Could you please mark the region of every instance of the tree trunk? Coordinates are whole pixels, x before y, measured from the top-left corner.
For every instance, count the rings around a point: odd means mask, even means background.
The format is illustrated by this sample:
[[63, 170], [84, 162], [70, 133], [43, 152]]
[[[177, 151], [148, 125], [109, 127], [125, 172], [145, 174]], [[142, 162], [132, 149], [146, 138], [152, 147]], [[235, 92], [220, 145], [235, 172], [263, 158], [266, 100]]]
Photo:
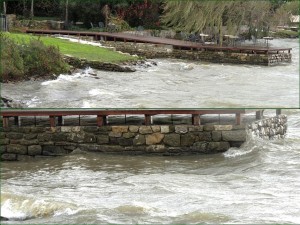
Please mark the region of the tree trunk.
[[34, 15], [34, 0], [31, 0], [31, 7], [30, 14], [30, 18], [33, 19]]
[[66, 5], [65, 18], [65, 23], [67, 26], [68, 22], [68, 10], [69, 4], [69, 0], [66, 0]]
[[220, 19], [218, 21], [219, 37], [219, 46], [222, 46], [223, 44], [223, 21], [221, 16]]
[[4, 0], [3, 5], [3, 14], [6, 15], [6, 2]]

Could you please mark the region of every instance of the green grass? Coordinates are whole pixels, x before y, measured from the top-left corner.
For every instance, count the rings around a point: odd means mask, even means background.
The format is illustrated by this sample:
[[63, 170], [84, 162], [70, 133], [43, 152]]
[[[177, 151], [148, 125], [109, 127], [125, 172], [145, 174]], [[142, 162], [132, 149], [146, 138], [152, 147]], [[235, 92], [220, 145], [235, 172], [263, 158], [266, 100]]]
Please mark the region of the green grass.
[[118, 53], [106, 48], [97, 47], [85, 44], [82, 44], [74, 42], [69, 42], [71, 41], [56, 38], [43, 36], [35, 36], [26, 34], [9, 33], [9, 37], [17, 41], [18, 43], [27, 42], [32, 38], [40, 39], [45, 45], [51, 46], [57, 46], [62, 54], [66, 54], [71, 55], [78, 58], [84, 58], [90, 61], [95, 60], [100, 62], [117, 63], [129, 61], [133, 61], [139, 59], [136, 57]]

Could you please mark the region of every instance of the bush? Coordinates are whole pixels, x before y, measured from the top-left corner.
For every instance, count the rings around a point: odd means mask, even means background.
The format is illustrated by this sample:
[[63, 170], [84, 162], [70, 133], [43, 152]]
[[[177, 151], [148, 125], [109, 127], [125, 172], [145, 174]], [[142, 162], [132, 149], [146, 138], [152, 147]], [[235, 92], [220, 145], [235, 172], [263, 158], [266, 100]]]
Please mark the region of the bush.
[[289, 30], [280, 30], [282, 31], [278, 31], [271, 35], [274, 37], [281, 38], [295, 38], [299, 37], [299, 33], [295, 31]]
[[24, 74], [24, 66], [23, 59], [21, 56], [20, 49], [18, 45], [16, 43], [1, 32], [0, 35], [0, 40], [1, 62], [1, 66], [0, 77], [1, 81], [10, 80], [14, 80], [21, 79], [21, 78]]
[[26, 79], [37, 76], [40, 77], [56, 74], [64, 73], [68, 71], [68, 64], [65, 63], [59, 51], [59, 49], [53, 46], [45, 46], [41, 41], [33, 39], [28, 43], [23, 42], [22, 44], [18, 44], [13, 40], [6, 36], [5, 34], [1, 33], [1, 69], [0, 78], [2, 81], [17, 80]]

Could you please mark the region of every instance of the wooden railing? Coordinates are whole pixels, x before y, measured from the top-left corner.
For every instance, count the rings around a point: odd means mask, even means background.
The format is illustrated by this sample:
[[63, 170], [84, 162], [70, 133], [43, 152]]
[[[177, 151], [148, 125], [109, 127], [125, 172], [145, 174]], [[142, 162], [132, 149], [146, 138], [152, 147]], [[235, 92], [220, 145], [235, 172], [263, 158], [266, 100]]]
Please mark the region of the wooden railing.
[[[151, 125], [151, 116], [158, 115], [165, 115], [188, 114], [192, 115], [192, 125], [201, 125], [200, 115], [209, 114], [234, 114], [236, 117], [236, 123], [238, 126], [241, 122], [241, 114], [245, 113], [245, 109], [212, 109], [214, 110], [206, 109], [201, 110], [175, 109], [154, 109], [140, 110], [136, 109], [116, 110], [108, 109], [110, 110], [97, 110], [99, 109], [87, 110], [70, 109], [66, 110], [49, 110], [35, 109], [37, 110], [29, 109], [15, 110], [5, 109], [0, 112], [0, 116], [3, 117], [3, 127], [9, 127], [9, 118], [14, 116], [15, 125], [18, 125], [19, 117], [49, 117], [50, 125], [52, 127], [58, 126], [62, 126], [63, 117], [68, 116], [78, 116], [87, 115], [96, 117], [97, 126], [103, 126], [107, 124], [107, 116], [116, 115], [144, 115], [144, 125]], [[56, 124], [56, 117], [58, 122]]]
[[106, 41], [110, 40], [111, 41], [136, 42], [134, 43], [147, 43], [167, 45], [171, 45], [175, 48], [180, 49], [196, 50], [207, 51], [234, 52], [256, 54], [278, 54], [279, 52], [283, 52], [287, 51], [289, 54], [293, 48], [277, 48], [254, 46], [256, 47], [243, 46], [237, 47], [239, 46], [223, 46], [207, 45], [190, 41], [186, 41], [167, 38], [154, 37], [150, 36], [139, 36], [123, 33], [98, 32], [86, 32], [63, 30], [47, 30], [29, 29], [25, 31], [28, 33], [52, 35], [57, 34], [65, 35], [82, 36], [82, 37], [87, 36], [94, 37], [95, 40], [100, 40], [102, 39]]

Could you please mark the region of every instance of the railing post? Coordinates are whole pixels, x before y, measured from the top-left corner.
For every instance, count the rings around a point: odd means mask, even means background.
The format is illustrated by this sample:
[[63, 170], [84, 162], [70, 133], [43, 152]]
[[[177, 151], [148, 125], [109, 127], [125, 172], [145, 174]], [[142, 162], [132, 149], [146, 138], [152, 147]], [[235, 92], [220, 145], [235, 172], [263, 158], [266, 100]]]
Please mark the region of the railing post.
[[58, 126], [62, 126], [63, 124], [63, 117], [62, 116], [58, 116]]
[[261, 110], [257, 111], [256, 112], [256, 119], [258, 120], [262, 119], [262, 115], [263, 117], [262, 112]]
[[241, 113], [236, 113], [236, 125], [240, 125], [241, 123]]
[[145, 125], [151, 125], [151, 115], [145, 114]]
[[50, 123], [50, 127], [55, 127], [56, 126], [55, 121], [55, 116], [49, 116]]
[[4, 116], [3, 119], [3, 126], [4, 128], [8, 128], [9, 126], [9, 117]]
[[276, 116], [281, 115], [281, 109], [276, 109]]
[[104, 125], [104, 121], [103, 116], [99, 115], [97, 115], [97, 126], [100, 127]]
[[200, 115], [198, 114], [192, 114], [192, 123], [195, 127], [196, 126], [201, 124], [200, 118]]
[[18, 116], [14, 116], [14, 125], [18, 125], [19, 127], [19, 117]]

